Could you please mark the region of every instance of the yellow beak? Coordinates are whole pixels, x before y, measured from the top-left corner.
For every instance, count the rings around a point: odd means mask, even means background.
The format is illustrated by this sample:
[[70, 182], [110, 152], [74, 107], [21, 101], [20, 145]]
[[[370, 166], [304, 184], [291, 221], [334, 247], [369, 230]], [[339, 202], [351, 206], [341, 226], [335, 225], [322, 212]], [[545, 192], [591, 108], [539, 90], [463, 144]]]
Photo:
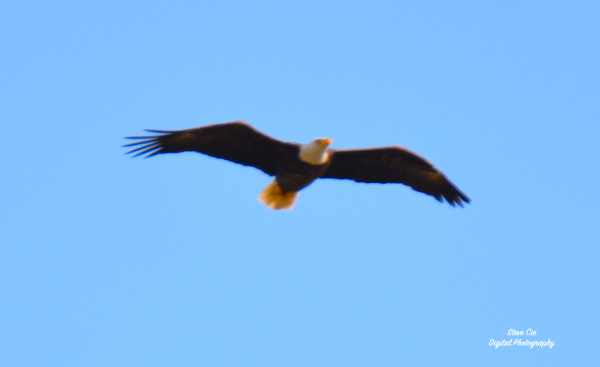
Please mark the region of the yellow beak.
[[332, 139], [328, 138], [324, 138], [323, 141], [322, 139], [319, 145], [323, 147], [324, 147], [328, 146], [332, 144]]

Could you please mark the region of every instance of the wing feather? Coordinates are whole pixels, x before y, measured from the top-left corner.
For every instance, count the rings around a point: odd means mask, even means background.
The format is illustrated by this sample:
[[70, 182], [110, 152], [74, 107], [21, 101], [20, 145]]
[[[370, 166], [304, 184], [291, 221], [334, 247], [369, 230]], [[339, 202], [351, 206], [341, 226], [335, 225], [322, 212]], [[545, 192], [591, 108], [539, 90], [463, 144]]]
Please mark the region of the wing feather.
[[349, 179], [359, 182], [372, 183], [401, 183], [409, 186], [415, 190], [432, 196], [441, 202], [445, 199], [452, 206], [470, 202], [469, 198], [454, 185], [444, 174], [425, 158], [406, 148], [398, 146], [347, 150], [331, 150], [332, 157], [328, 169], [320, 178]]
[[159, 154], [168, 153], [177, 153], [187, 151], [194, 151], [214, 157], [228, 160], [243, 165], [255, 167], [272, 176], [278, 172], [280, 166], [299, 153], [299, 145], [278, 140], [260, 132], [244, 121], [233, 122], [210, 125], [191, 129], [175, 131], [155, 130], [145, 130], [159, 135], [149, 136], [135, 136], [126, 138], [138, 140], [123, 147], [134, 147], [126, 153], [135, 153], [133, 157], [149, 153], [146, 158]]

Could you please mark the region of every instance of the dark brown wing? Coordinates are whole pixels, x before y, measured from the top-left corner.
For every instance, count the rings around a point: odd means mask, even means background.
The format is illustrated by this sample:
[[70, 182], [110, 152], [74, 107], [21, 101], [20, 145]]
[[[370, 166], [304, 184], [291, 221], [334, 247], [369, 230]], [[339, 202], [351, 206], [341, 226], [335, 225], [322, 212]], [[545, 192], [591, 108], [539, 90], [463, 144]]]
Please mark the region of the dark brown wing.
[[140, 139], [140, 141], [124, 145], [126, 147], [136, 147], [126, 153], [136, 153], [134, 157], [148, 153], [147, 157], [164, 153], [177, 153], [187, 151], [194, 151], [214, 157], [228, 160], [239, 164], [255, 167], [272, 176], [276, 174], [280, 166], [290, 159], [299, 155], [299, 145], [294, 143], [288, 143], [273, 138], [257, 130], [244, 121], [237, 121], [204, 126], [191, 129], [175, 131], [147, 130], [146, 131], [159, 134], [154, 136], [144, 136], [126, 137], [130, 139]]
[[406, 148], [398, 146], [348, 150], [331, 150], [332, 158], [328, 169], [320, 178], [350, 179], [358, 182], [375, 183], [401, 183], [409, 186], [415, 190], [433, 196], [439, 201], [445, 200], [453, 206], [457, 204], [463, 207], [463, 202], [469, 203], [470, 199], [449, 181], [443, 173], [427, 160]]

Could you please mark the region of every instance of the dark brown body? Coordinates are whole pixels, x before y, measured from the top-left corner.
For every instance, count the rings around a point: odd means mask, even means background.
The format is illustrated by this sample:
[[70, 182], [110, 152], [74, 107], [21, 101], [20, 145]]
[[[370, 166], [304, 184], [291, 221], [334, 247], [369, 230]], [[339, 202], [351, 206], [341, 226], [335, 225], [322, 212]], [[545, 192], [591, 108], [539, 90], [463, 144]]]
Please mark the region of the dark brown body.
[[314, 165], [304, 162], [298, 158], [295, 159], [293, 164], [283, 166], [276, 176], [275, 179], [284, 192], [297, 192], [309, 185], [318, 178], [321, 177], [328, 168], [330, 162], [328, 161], [321, 165]]

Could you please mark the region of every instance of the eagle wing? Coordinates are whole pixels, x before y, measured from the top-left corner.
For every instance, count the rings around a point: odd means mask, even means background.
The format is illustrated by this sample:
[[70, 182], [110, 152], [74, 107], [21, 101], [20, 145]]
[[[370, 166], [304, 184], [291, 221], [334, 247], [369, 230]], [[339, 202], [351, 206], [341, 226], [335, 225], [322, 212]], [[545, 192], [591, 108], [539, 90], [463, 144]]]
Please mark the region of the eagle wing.
[[136, 153], [133, 157], [146, 154], [146, 158], [159, 154], [192, 151], [227, 160], [240, 164], [257, 168], [271, 176], [276, 175], [281, 164], [299, 154], [299, 148], [298, 144], [281, 141], [271, 137], [257, 130], [245, 121], [235, 121], [176, 131], [150, 130], [145, 131], [160, 134], [152, 136], [140, 136], [126, 137], [140, 140], [123, 146], [126, 147], [135, 147], [129, 153]]
[[406, 148], [398, 146], [347, 150], [330, 150], [331, 158], [329, 168], [320, 178], [349, 179], [359, 182], [372, 183], [401, 183], [409, 186], [415, 190], [432, 196], [442, 203], [443, 199], [453, 206], [457, 204], [463, 207], [463, 202], [469, 203], [470, 199], [455, 186], [444, 174], [425, 158]]

